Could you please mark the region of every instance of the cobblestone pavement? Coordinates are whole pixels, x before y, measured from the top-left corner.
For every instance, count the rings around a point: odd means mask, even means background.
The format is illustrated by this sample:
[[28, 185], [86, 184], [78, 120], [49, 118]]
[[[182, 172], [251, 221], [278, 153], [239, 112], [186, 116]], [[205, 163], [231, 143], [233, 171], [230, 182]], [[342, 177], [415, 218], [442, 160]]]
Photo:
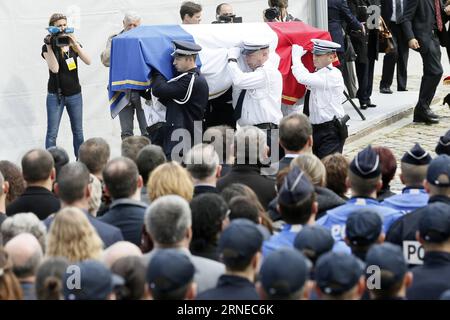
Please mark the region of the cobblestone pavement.
[[[395, 178], [391, 183], [391, 191], [400, 193], [403, 188], [399, 178], [400, 170], [400, 159], [407, 150], [411, 149], [416, 142], [421, 144], [423, 148], [431, 153], [433, 157], [436, 155], [434, 151], [439, 138], [450, 128], [450, 108], [447, 106], [442, 106], [442, 99], [446, 94], [450, 93], [450, 86], [445, 86], [441, 84], [437, 89], [435, 97], [440, 98], [437, 105], [432, 106], [433, 111], [440, 116], [440, 123], [432, 126], [412, 123], [412, 116], [404, 119], [390, 126], [374, 132], [366, 136], [346, 145], [344, 149], [344, 154], [350, 161], [361, 150], [370, 144], [373, 146], [382, 146], [390, 148], [393, 152], [397, 160], [398, 166]], [[418, 91], [420, 86], [421, 77], [417, 76], [410, 76], [408, 79], [408, 89]], [[380, 76], [375, 76], [373, 90], [379, 89]], [[396, 89], [395, 84], [390, 88]]]

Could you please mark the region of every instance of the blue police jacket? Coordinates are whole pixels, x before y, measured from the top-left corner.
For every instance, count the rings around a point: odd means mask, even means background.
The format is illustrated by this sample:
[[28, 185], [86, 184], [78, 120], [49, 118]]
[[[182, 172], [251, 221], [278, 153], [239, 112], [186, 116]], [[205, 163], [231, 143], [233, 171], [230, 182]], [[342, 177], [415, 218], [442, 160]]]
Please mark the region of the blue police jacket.
[[268, 256], [271, 252], [275, 251], [280, 248], [288, 247], [292, 248], [296, 236], [301, 230], [303, 226], [301, 225], [293, 225], [285, 224], [282, 229], [279, 233], [274, 235], [263, 243], [262, 251], [263, 257]]
[[375, 211], [380, 215], [383, 221], [383, 230], [385, 234], [392, 223], [402, 216], [403, 214], [397, 210], [382, 206], [377, 200], [370, 198], [364, 198], [356, 197], [347, 201], [347, 203], [343, 205], [328, 211], [326, 215], [319, 219], [315, 224], [323, 226], [331, 230], [332, 235], [335, 240], [333, 251], [338, 252], [344, 252], [351, 253], [350, 248], [344, 243], [345, 235], [345, 228], [347, 219], [350, 214], [358, 209], [367, 208], [373, 209]]
[[425, 207], [428, 203], [429, 199], [428, 193], [422, 188], [405, 188], [401, 194], [395, 195], [390, 197], [386, 199], [382, 202], [382, 206], [388, 207], [396, 210], [401, 211], [404, 213], [408, 213], [419, 208]]

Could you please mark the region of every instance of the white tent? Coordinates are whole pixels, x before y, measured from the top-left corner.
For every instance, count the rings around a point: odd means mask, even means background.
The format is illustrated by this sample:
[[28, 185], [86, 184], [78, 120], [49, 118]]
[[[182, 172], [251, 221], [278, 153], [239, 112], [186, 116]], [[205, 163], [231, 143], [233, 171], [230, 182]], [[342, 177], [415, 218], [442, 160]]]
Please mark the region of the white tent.
[[[32, 148], [43, 148], [47, 124], [45, 100], [48, 77], [48, 69], [45, 62], [40, 56], [44, 38], [47, 32], [45, 28], [52, 13], [59, 12], [66, 13], [69, 17], [69, 25], [76, 27], [76, 36], [93, 59], [92, 65], [86, 66], [80, 62], [79, 74], [83, 92], [84, 108], [84, 129], [85, 139], [97, 136], [105, 137], [111, 146], [113, 156], [118, 155], [120, 146], [120, 128], [118, 119], [111, 120], [106, 89], [108, 77], [108, 69], [101, 64], [99, 57], [109, 35], [120, 30], [124, 12], [131, 10], [137, 11], [142, 15], [144, 24], [179, 24], [179, 7], [182, 0], [149, 1], [129, 0], [103, 0], [99, 1], [85, 0], [32, 1], [28, 0], [1, 0], [0, 5], [0, 37], [2, 41], [2, 49], [0, 53], [1, 74], [0, 81], [0, 158], [19, 163], [23, 153]], [[262, 22], [262, 10], [267, 7], [267, 0], [230, 0], [235, 12], [247, 22]], [[314, 11], [322, 4], [323, 0], [291, 0], [289, 11], [295, 16], [309, 23], [323, 26], [323, 14], [320, 19], [315, 18]], [[65, 148], [73, 158], [72, 137], [68, 116], [65, 112], [61, 123], [57, 144]], [[209, 23], [215, 19], [215, 6], [222, 1], [198, 0], [204, 6], [202, 23]]]

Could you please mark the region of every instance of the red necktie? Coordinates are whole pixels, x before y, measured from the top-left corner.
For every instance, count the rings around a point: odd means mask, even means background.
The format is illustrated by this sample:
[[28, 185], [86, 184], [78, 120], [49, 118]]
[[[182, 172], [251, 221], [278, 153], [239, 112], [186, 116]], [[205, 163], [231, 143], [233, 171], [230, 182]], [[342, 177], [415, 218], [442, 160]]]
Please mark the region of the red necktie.
[[443, 23], [441, 13], [441, 9], [440, 0], [435, 0], [435, 6], [436, 18], [438, 30], [441, 32], [443, 29]]

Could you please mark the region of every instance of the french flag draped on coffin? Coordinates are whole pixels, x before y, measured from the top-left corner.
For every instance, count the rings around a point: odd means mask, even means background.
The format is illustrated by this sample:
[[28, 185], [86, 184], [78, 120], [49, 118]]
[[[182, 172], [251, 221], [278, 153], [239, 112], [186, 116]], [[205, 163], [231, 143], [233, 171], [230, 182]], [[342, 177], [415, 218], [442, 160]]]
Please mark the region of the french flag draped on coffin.
[[[210, 90], [210, 98], [218, 97], [229, 89], [232, 82], [227, 70], [227, 56], [228, 48], [240, 46], [243, 40], [263, 37], [270, 40], [270, 58], [268, 62], [277, 66], [283, 77], [283, 92], [282, 103], [289, 105], [293, 105], [304, 96], [305, 88], [296, 81], [291, 72], [291, 45], [296, 44], [303, 46], [306, 50], [311, 51], [313, 46], [310, 40], [314, 38], [318, 39], [331, 40], [330, 34], [326, 31], [314, 28], [302, 22], [289, 22], [287, 23], [256, 23], [234, 24], [166, 25], [142, 26], [115, 37], [112, 42], [109, 88], [109, 94], [111, 113], [113, 119], [128, 103], [126, 91], [133, 90], [148, 90], [151, 86], [151, 74], [153, 69], [159, 70], [168, 80], [174, 77], [171, 54], [173, 50], [172, 40], [182, 40], [194, 42], [202, 47], [197, 63], [206, 79]], [[309, 53], [303, 57], [303, 61], [308, 70], [313, 71], [312, 55]]]

